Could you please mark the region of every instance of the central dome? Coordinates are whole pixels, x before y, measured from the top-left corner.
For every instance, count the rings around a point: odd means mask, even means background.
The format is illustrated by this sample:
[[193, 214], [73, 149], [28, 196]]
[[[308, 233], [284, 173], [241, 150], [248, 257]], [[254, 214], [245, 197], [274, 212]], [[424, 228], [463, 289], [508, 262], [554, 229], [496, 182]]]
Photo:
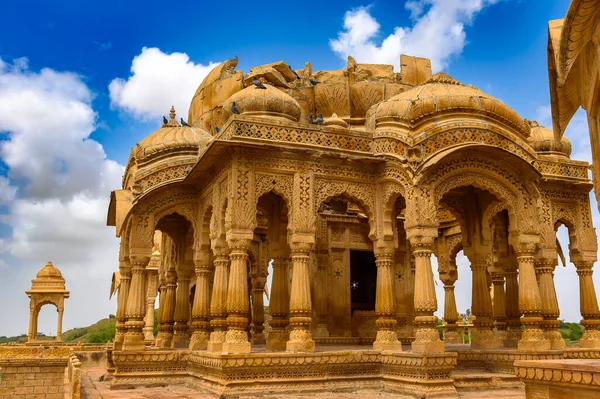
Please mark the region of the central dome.
[[39, 270], [36, 276], [37, 279], [59, 279], [63, 280], [63, 278], [61, 272], [51, 263], [53, 262], [48, 262], [43, 268]]
[[237, 108], [241, 114], [253, 116], [266, 116], [282, 118], [296, 122], [300, 120], [301, 108], [297, 101], [289, 95], [282, 91], [275, 88], [268, 84], [263, 84], [267, 89], [261, 89], [252, 85], [234, 94], [223, 103], [223, 121], [226, 121], [233, 113], [231, 109], [234, 101]]
[[414, 134], [420, 132], [414, 126], [429, 118], [453, 112], [468, 112], [482, 114], [499, 120], [513, 127], [526, 137], [529, 132], [522, 119], [516, 112], [502, 102], [472, 86], [466, 86], [443, 72], [439, 72], [426, 81], [422, 85], [406, 91], [387, 100], [379, 103], [370, 108], [367, 114], [367, 126], [373, 130], [381, 128], [399, 128], [408, 130]]

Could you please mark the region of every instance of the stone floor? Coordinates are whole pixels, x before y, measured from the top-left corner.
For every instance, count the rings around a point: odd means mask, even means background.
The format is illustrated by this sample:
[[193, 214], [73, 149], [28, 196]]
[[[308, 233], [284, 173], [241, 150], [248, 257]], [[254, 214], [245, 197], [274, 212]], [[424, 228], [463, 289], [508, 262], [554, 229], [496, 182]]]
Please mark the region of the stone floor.
[[[132, 389], [124, 390], [111, 390], [109, 382], [100, 381], [100, 377], [104, 374], [105, 368], [83, 368], [82, 376], [81, 399], [172, 399], [178, 398], [185, 399], [219, 399], [217, 395], [202, 393], [194, 389], [183, 386], [176, 386]], [[338, 392], [298, 395], [288, 395], [240, 396], [239, 399], [278, 399], [282, 398], [293, 399], [415, 399], [409, 396], [366, 390], [352, 393]], [[502, 399], [524, 399], [525, 395], [523, 387], [507, 386], [499, 390], [483, 386], [466, 386], [459, 389], [459, 399], [483, 399], [487, 398]], [[473, 380], [490, 381], [499, 378], [503, 379], [502, 375], [490, 373], [469, 373], [459, 372], [456, 377], [462, 380]]]

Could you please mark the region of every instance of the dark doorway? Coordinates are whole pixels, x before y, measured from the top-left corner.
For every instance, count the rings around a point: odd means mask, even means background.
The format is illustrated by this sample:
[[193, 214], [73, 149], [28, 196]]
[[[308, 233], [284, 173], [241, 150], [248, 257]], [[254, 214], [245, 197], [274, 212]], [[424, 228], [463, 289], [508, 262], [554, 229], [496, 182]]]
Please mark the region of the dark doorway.
[[376, 267], [374, 253], [369, 251], [350, 251], [350, 264], [351, 272], [350, 276], [351, 292], [351, 310], [352, 314], [356, 310], [375, 310], [376, 289], [377, 269]]

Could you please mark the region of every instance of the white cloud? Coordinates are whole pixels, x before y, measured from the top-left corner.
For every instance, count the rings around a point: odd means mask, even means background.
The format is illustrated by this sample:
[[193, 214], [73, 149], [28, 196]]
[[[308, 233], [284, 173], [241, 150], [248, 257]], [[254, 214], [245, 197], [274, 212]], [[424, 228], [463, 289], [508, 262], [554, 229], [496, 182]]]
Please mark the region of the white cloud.
[[[8, 213], [0, 215], [0, 221], [10, 227], [11, 235], [0, 240], [0, 261], [6, 277], [0, 281], [0, 299], [15, 306], [0, 307], [0, 319], [13, 321], [0, 326], [0, 335], [22, 333], [27, 331], [27, 299], [24, 293], [38, 269], [50, 260], [62, 271], [73, 296], [66, 303], [65, 328], [84, 325], [114, 312], [114, 304], [110, 303], [105, 291], [112, 272], [117, 268], [118, 243], [111, 228], [104, 226], [110, 191], [120, 186], [123, 167], [116, 162], [108, 159], [101, 144], [88, 137], [96, 128], [96, 114], [92, 107], [93, 94], [79, 75], [69, 72], [60, 72], [45, 68], [38, 72], [29, 69], [26, 59], [19, 59], [9, 63], [0, 60], [0, 131], [5, 133], [5, 140], [0, 142], [0, 155], [7, 166], [10, 179], [0, 178], [0, 200], [7, 205]], [[55, 331], [55, 325], [40, 325], [40, 330]]]
[[176, 52], [167, 55], [157, 48], [148, 48], [144, 47], [141, 53], [134, 58], [131, 67], [131, 75], [127, 79], [117, 78], [111, 81], [109, 87], [111, 103], [114, 107], [120, 108], [142, 119], [147, 119], [167, 115], [170, 107], [174, 105], [178, 115], [186, 119], [190, 102], [197, 88], [204, 78], [217, 64], [211, 62], [207, 65], [196, 64], [190, 60], [187, 54]]
[[17, 191], [17, 187], [11, 185], [9, 179], [3, 176], [0, 176], [0, 205], [9, 203], [13, 200], [15, 196]]
[[392, 64], [399, 70], [399, 57], [401, 53], [409, 55], [430, 58], [432, 69], [436, 72], [446, 67], [452, 57], [460, 54], [466, 43], [465, 25], [470, 24], [478, 12], [487, 6], [496, 3], [498, 0], [414, 0], [406, 3], [405, 8], [410, 11], [413, 22], [412, 27], [395, 27], [393, 33], [382, 40], [380, 45], [376, 41], [380, 33], [380, 25], [370, 13], [369, 7], [360, 7], [346, 12], [344, 19], [344, 30], [338, 33], [337, 39], [330, 40], [330, 46], [334, 52], [344, 60], [351, 54], [358, 62]]

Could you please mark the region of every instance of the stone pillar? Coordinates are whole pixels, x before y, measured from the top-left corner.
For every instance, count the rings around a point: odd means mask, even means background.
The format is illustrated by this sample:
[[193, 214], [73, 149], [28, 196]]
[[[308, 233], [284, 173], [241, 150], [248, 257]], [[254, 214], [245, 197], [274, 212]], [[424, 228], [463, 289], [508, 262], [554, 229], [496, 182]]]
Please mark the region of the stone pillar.
[[593, 261], [574, 261], [577, 268], [577, 274], [579, 275], [580, 289], [580, 309], [583, 320], [581, 322], [585, 329], [584, 333], [579, 343], [580, 347], [591, 348], [600, 348], [600, 331], [597, 329], [600, 324], [600, 320], [598, 318], [600, 315], [598, 303], [592, 278], [592, 273]]
[[490, 349], [497, 348], [499, 344], [492, 329], [493, 323], [492, 319], [493, 311], [488, 282], [487, 271], [489, 257], [483, 254], [476, 253], [471, 256], [472, 284], [472, 305], [471, 309], [472, 313], [475, 317], [473, 324], [475, 330], [471, 344], [471, 348], [476, 349]]
[[493, 308], [493, 315], [494, 319], [496, 340], [499, 346], [502, 346], [507, 337], [507, 322], [506, 309], [505, 280], [504, 275], [500, 273], [492, 273], [493, 295], [494, 293]]
[[378, 317], [376, 321], [377, 331], [376, 339], [373, 345], [374, 350], [388, 350], [401, 351], [402, 347], [395, 330], [397, 322], [395, 312], [395, 285], [393, 269], [394, 265], [393, 261], [395, 252], [392, 245], [377, 247], [375, 245], [375, 260], [377, 268], [376, 295], [375, 312]]
[[166, 287], [163, 289], [164, 301], [161, 299], [159, 312], [161, 313], [161, 317], [158, 335], [156, 341], [156, 347], [171, 347], [173, 336], [173, 329], [176, 294], [176, 275], [174, 271], [168, 270], [166, 276]]
[[525, 329], [522, 333], [522, 337], [518, 343], [518, 349], [523, 350], [538, 351], [550, 349], [550, 342], [545, 338], [540, 326], [543, 320], [541, 315], [542, 307], [541, 298], [535, 272], [534, 261], [534, 256], [536, 248], [535, 244], [531, 242], [517, 243], [517, 259], [519, 270], [519, 310], [523, 315], [521, 322], [525, 325]]
[[184, 270], [177, 271], [177, 277], [176, 300], [175, 305], [173, 335], [172, 348], [185, 348], [189, 347], [189, 332], [188, 334], [189, 325], [190, 289], [189, 285], [191, 277], [188, 272]]
[[34, 339], [34, 333], [33, 331], [35, 323], [35, 308], [30, 306], [30, 314], [28, 332], [28, 341], [26, 342], [32, 342]]
[[121, 260], [119, 268], [120, 270], [120, 282], [118, 290], [117, 300], [116, 323], [116, 330], [114, 344], [114, 350], [121, 350], [122, 348], [125, 335], [126, 311], [129, 293], [131, 278], [131, 266], [129, 262], [129, 258], [126, 257]]
[[211, 315], [210, 325], [213, 331], [210, 334], [207, 350], [211, 352], [220, 352], [222, 351], [227, 329], [226, 319], [227, 315], [227, 293], [229, 273], [229, 251], [225, 243], [216, 244], [216, 240], [213, 245], [214, 264], [215, 268], [212, 292], [210, 306], [210, 317]]
[[457, 323], [459, 316], [456, 305], [455, 294], [455, 287], [454, 285], [457, 279], [456, 276], [456, 272], [452, 273], [449, 273], [449, 277], [443, 279], [445, 293], [444, 314], [444, 320], [446, 323], [444, 330], [444, 344], [461, 344], [463, 341], [459, 336], [457, 331], [458, 327]]
[[194, 300], [192, 308], [192, 318], [191, 327], [193, 332], [190, 341], [189, 349], [194, 350], [203, 350], [207, 349], [210, 333], [210, 325], [209, 321], [210, 313], [210, 302], [209, 279], [210, 275], [209, 260], [209, 254], [206, 252], [201, 254], [200, 258], [195, 260], [196, 286]]
[[37, 338], [38, 326], [38, 320], [40, 308], [39, 308], [35, 310], [34, 320], [33, 333], [33, 338], [34, 342]]
[[315, 331], [315, 337], [324, 338], [329, 337], [328, 324], [328, 287], [327, 283], [329, 268], [329, 254], [327, 250], [323, 250], [316, 254], [317, 266], [317, 288], [315, 292], [315, 308], [317, 316], [317, 325]]
[[290, 242], [292, 266], [292, 282], [290, 298], [290, 324], [291, 328], [289, 340], [286, 345], [287, 352], [312, 352], [315, 348], [315, 343], [312, 337], [312, 308], [310, 284], [310, 272], [309, 268], [310, 252], [312, 249], [315, 241], [314, 234], [307, 234], [303, 235], [297, 234], [290, 237]]
[[272, 267], [273, 271], [272, 283], [269, 306], [269, 310], [272, 317], [270, 324], [271, 330], [268, 335], [267, 344], [267, 348], [273, 350], [285, 350], [288, 338], [288, 334], [286, 329], [289, 323], [289, 305], [290, 301], [289, 294], [289, 286], [287, 253], [278, 246], [270, 246], [270, 253], [273, 258]]
[[57, 331], [56, 337], [56, 341], [61, 342], [62, 342], [62, 325], [64, 309], [63, 307], [57, 309], [58, 314]]
[[517, 347], [517, 343], [521, 337], [521, 313], [519, 309], [519, 298], [518, 294], [519, 290], [518, 285], [518, 278], [517, 280], [518, 273], [516, 269], [505, 270], [506, 286], [506, 295], [505, 308], [507, 319], [507, 337], [503, 344], [503, 346], [508, 348]]
[[144, 332], [145, 342], [148, 344], [155, 340], [154, 333], [154, 308], [156, 296], [157, 275], [158, 270], [150, 268], [146, 270], [147, 286], [146, 309], [145, 323]]
[[143, 333], [145, 309], [145, 293], [144, 272], [146, 267], [150, 260], [150, 252], [146, 255], [142, 254], [129, 255], [132, 268], [131, 286], [129, 292], [126, 310], [126, 314], [127, 320], [125, 324], [126, 330], [122, 350], [142, 350], [144, 347], [144, 337]]
[[433, 242], [438, 233], [436, 228], [415, 228], [407, 231], [407, 236], [410, 240], [412, 252], [415, 258], [414, 305], [415, 320], [414, 318], [415, 339], [412, 343], [412, 352], [419, 353], [440, 353], [444, 352], [444, 344], [441, 340], [438, 332], [435, 328], [438, 318], [433, 314], [437, 309], [437, 300], [434, 285], [434, 278], [431, 263], [431, 256], [433, 253]]
[[539, 281], [539, 287], [542, 307], [541, 309], [543, 321], [541, 326], [543, 330], [545, 338], [550, 342], [551, 349], [560, 350], [566, 348], [566, 343], [558, 329], [560, 324], [558, 320], [560, 314], [553, 277], [554, 269], [556, 264], [555, 259], [539, 258], [536, 270]]
[[265, 338], [263, 333], [264, 329], [264, 289], [266, 281], [266, 277], [259, 276], [254, 279], [252, 290], [252, 315], [253, 333], [251, 339], [252, 344], [266, 344]]
[[[227, 307], [228, 315], [226, 320], [227, 326], [227, 331], [222, 348], [224, 353], [249, 353], [251, 350], [251, 345], [248, 339], [247, 329], [249, 325], [248, 315], [250, 307], [249, 305], [248, 282], [248, 251], [251, 242], [251, 238], [232, 238], [228, 237], [227, 241], [231, 251], [229, 256], [231, 264], [227, 294]], [[243, 235], [252, 237], [252, 231]]]

